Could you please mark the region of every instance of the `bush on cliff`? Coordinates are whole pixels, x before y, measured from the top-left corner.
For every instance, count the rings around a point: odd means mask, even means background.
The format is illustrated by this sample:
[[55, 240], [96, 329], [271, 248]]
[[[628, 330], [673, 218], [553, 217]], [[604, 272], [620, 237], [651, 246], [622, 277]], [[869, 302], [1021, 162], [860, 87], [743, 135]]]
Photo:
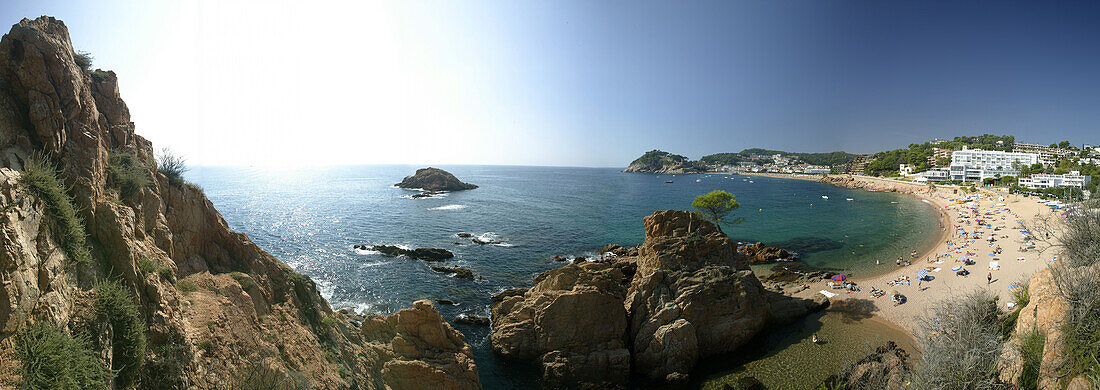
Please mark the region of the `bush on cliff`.
[[957, 389], [992, 389], [1001, 387], [997, 380], [1002, 341], [1000, 311], [992, 294], [982, 291], [976, 291], [964, 296], [948, 298], [932, 305], [929, 315], [920, 322], [921, 334], [921, 363], [917, 370], [914, 384], [919, 388]]
[[72, 198], [67, 191], [67, 187], [59, 177], [56, 166], [51, 163], [46, 155], [39, 153], [35, 153], [25, 162], [21, 179], [46, 205], [59, 231], [62, 246], [69, 255], [71, 259], [78, 263], [87, 263], [91, 258], [91, 254], [86, 242], [87, 236], [83, 221], [79, 216]]
[[138, 307], [131, 293], [120, 283], [113, 281], [103, 281], [95, 284], [96, 311], [111, 324], [113, 331], [112, 341], [113, 355], [112, 369], [117, 373], [117, 382], [120, 388], [125, 388], [136, 382], [144, 362], [146, 345], [146, 338], [144, 332], [145, 326]]
[[234, 390], [302, 390], [311, 388], [309, 381], [305, 376], [298, 372], [284, 373], [274, 369], [260, 362], [254, 362], [239, 370], [235, 375], [231, 388]]
[[134, 151], [114, 151], [110, 153], [108, 161], [108, 172], [111, 185], [119, 190], [120, 194], [123, 198], [128, 198], [142, 189], [151, 185], [151, 180], [148, 171]]
[[169, 148], [163, 148], [159, 154], [158, 163], [158, 171], [163, 174], [168, 178], [170, 184], [178, 186], [184, 184], [183, 174], [189, 170], [186, 165], [186, 161], [183, 157], [175, 155]]
[[40, 323], [26, 327], [19, 332], [14, 339], [16, 357], [21, 361], [20, 374], [22, 381], [20, 389], [104, 389], [111, 376], [105, 364], [89, 346], [85, 338], [78, 337], [74, 338], [63, 330], [53, 325]]
[[91, 71], [92, 66], [94, 58], [89, 52], [83, 51], [73, 51], [73, 58], [76, 65], [82, 69], [86, 73]]

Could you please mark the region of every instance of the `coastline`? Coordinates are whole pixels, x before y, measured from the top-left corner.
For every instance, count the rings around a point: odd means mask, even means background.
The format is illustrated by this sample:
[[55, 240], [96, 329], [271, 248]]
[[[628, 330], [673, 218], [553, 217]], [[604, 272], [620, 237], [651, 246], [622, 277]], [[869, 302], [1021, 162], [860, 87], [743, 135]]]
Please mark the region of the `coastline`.
[[[914, 338], [918, 336], [919, 318], [937, 301], [969, 292], [976, 288], [987, 288], [998, 298], [1001, 305], [1014, 301], [1007, 285], [1025, 280], [1046, 265], [1038, 252], [1021, 251], [1024, 241], [1015, 218], [1026, 224], [1034, 216], [1050, 212], [1033, 199], [981, 189], [979, 193], [985, 196], [979, 203], [982, 211], [996, 209], [993, 219], [995, 224], [1007, 226], [1007, 230], [999, 231], [1000, 237], [996, 243], [986, 246], [983, 240], [966, 240], [955, 235], [956, 228], [960, 227], [970, 232], [976, 227], [959, 220], [949, 207], [954, 204], [953, 199], [962, 195], [953, 193], [959, 187], [941, 186], [931, 189], [921, 184], [875, 177], [840, 175], [828, 175], [842, 180], [822, 180], [823, 176], [749, 173], [744, 175], [750, 175], [799, 180], [812, 180], [850, 188], [897, 192], [924, 200], [935, 207], [940, 216], [941, 235], [931, 249], [918, 253], [909, 266], [902, 266], [883, 274], [851, 279], [864, 289], [860, 292], [847, 292], [830, 289], [826, 281], [817, 282], [801, 294], [814, 295], [820, 290], [840, 293], [829, 301], [836, 302], [851, 299], [872, 302], [874, 316], [903, 330]], [[958, 277], [951, 270], [961, 255], [952, 250], [961, 246], [974, 254], [975, 264], [965, 268], [971, 271], [970, 277]], [[874, 298], [869, 292], [872, 287], [884, 290], [896, 290], [907, 297], [907, 303], [894, 306], [889, 297]], [[930, 267], [941, 269], [928, 274], [936, 278], [929, 282], [916, 283], [916, 271]], [[910, 285], [891, 286], [888, 282], [905, 277], [910, 277]], [[1001, 269], [992, 271], [986, 269], [990, 259], [998, 260]], [[1003, 247], [1001, 253], [993, 254], [993, 246]], [[993, 275], [992, 283], [987, 283], [984, 273]], [[990, 196], [996, 199], [1004, 198], [1004, 202], [988, 200]], [[989, 207], [1003, 202], [1003, 207]]]

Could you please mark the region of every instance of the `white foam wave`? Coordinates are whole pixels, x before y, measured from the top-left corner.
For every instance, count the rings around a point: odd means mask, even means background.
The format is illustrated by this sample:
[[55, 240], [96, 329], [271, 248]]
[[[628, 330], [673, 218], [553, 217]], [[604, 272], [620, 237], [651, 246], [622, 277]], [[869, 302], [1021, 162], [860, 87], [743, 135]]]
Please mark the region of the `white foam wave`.
[[464, 209], [468, 206], [465, 205], [457, 204], [452, 204], [448, 205], [431, 208], [433, 210], [459, 210]]
[[376, 255], [381, 253], [381, 252], [374, 250], [354, 249], [354, 253], [361, 255]]

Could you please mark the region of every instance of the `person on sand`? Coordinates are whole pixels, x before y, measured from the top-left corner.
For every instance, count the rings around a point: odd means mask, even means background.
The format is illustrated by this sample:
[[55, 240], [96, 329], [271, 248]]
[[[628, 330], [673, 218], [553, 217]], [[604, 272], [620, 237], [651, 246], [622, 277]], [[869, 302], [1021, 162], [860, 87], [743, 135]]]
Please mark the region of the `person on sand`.
[[991, 272], [990, 272], [988, 273], [987, 274], [987, 285], [990, 284], [991, 284], [992, 276]]
[[816, 333], [812, 335], [812, 343], [817, 344], [819, 343], [819, 340], [816, 334]]

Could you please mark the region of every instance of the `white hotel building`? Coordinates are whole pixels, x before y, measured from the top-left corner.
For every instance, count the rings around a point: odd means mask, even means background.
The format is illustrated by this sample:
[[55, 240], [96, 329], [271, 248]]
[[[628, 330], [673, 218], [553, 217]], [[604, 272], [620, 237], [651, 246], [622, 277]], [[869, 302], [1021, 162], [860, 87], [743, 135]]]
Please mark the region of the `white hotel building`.
[[999, 178], [1007, 176], [1017, 176], [1019, 172], [1017, 167], [1029, 166], [1040, 162], [1039, 155], [1035, 153], [1027, 153], [996, 151], [990, 151], [978, 149], [969, 149], [964, 146], [963, 150], [952, 152], [952, 161], [950, 167], [933, 169], [925, 172], [922, 176], [927, 180], [933, 181], [952, 180], [965, 182], [980, 181], [987, 178]]
[[1082, 176], [1079, 171], [1072, 171], [1066, 175], [1042, 174], [1035, 174], [1028, 178], [1020, 178], [1018, 181], [1021, 186], [1034, 189], [1060, 187], [1071, 187], [1084, 188], [1091, 180], [1091, 176]]

